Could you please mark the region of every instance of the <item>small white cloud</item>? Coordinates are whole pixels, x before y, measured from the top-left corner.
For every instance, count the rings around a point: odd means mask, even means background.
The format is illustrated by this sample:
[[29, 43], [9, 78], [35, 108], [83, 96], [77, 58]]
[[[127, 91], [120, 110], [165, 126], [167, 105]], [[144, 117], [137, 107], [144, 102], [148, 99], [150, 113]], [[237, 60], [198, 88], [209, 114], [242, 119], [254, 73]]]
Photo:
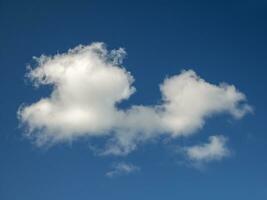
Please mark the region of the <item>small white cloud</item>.
[[229, 113], [236, 118], [240, 118], [253, 109], [246, 103], [246, 97], [232, 85], [224, 84], [217, 85], [209, 83], [202, 79], [192, 70], [183, 71], [179, 74], [165, 79], [160, 88], [162, 95], [162, 104], [148, 106], [140, 105], [133, 105], [127, 109], [120, 109], [116, 106], [124, 100], [128, 99], [136, 90], [133, 86], [134, 78], [122, 65], [122, 60], [126, 53], [123, 49], [108, 51], [103, 43], [94, 43], [87, 46], [79, 46], [64, 53], [53, 56], [43, 56], [36, 58], [37, 66], [29, 71], [27, 75], [33, 82], [35, 86], [46, 85], [51, 85], [53, 89], [50, 96], [44, 97], [32, 104], [22, 106], [18, 111], [18, 117], [21, 123], [27, 127], [26, 135], [35, 141], [37, 145], [53, 144], [85, 137], [98, 137], [109, 138], [105, 147], [100, 150], [100, 154], [105, 155], [111, 154], [120, 155], [125, 155], [134, 150], [140, 143], [164, 134], [172, 137], [185, 136], [194, 133], [204, 125], [207, 118], [219, 113]]
[[220, 160], [230, 155], [230, 152], [226, 146], [227, 139], [223, 136], [222, 135], [219, 135], [215, 136], [210, 136], [209, 139], [209, 143], [206, 143], [190, 147], [185, 148], [186, 155], [188, 156], [190, 160], [198, 162], [207, 162], [215, 160]]
[[106, 176], [111, 178], [115, 176], [126, 175], [140, 170], [140, 168], [139, 167], [132, 164], [122, 162], [114, 164], [111, 170], [112, 171], [107, 172], [106, 175]]

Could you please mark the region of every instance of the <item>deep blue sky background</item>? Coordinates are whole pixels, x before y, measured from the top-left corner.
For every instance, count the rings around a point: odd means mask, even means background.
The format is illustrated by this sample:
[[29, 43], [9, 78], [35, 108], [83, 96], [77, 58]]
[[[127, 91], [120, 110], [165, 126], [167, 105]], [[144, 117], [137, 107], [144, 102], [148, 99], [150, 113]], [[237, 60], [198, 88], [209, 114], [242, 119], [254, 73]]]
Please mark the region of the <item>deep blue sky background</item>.
[[[210, 199], [223, 200], [227, 199], [258, 200], [267, 199], [267, 127], [266, 123], [267, 107], [267, 96], [266, 92], [267, 82], [267, 1], [262, 0], [246, 1], [104, 1], [38, 1], [0, 0], [0, 89], [1, 93], [0, 104], [0, 200], [46, 200], [119, 199], [135, 200], [140, 199], [177, 199]], [[32, 62], [32, 56], [39, 56], [44, 53], [50, 55], [61, 52], [80, 44], [89, 44], [95, 41], [104, 41], [109, 49], [125, 47], [128, 55], [123, 65], [132, 73], [136, 80], [134, 84], [138, 91], [124, 104], [153, 104], [159, 102], [160, 96], [158, 85], [168, 75], [178, 74], [182, 69], [193, 69], [210, 83], [229, 82], [246, 94], [250, 105], [254, 107], [255, 113], [237, 121], [228, 116], [221, 116], [208, 120], [206, 126], [193, 137], [180, 139], [166, 146], [161, 142], [152, 142], [142, 146], [127, 157], [96, 157], [89, 149], [88, 141], [78, 141], [70, 145], [60, 145], [47, 149], [38, 149], [22, 136], [23, 130], [19, 129], [16, 114], [18, 107], [24, 102], [31, 103], [49, 94], [49, 89], [43, 88], [36, 90], [24, 79], [26, 65]], [[206, 141], [208, 135], [223, 134], [229, 137], [229, 146], [233, 153], [230, 158], [210, 164], [202, 171], [181, 164], [182, 157], [174, 153], [173, 148], [176, 144], [193, 144]], [[111, 163], [125, 161], [133, 163], [141, 167], [140, 172], [110, 179], [104, 175], [110, 169]]]

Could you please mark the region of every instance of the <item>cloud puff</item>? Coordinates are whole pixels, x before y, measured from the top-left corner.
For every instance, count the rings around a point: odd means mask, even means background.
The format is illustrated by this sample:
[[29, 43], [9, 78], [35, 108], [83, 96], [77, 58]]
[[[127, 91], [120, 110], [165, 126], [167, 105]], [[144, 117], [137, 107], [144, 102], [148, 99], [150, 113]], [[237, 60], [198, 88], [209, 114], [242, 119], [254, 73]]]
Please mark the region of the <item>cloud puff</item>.
[[198, 162], [207, 162], [215, 160], [220, 160], [225, 157], [230, 155], [230, 152], [226, 146], [227, 139], [223, 136], [222, 135], [218, 135], [216, 136], [210, 136], [209, 139], [209, 143], [206, 143], [190, 147], [185, 148], [186, 155], [188, 156], [190, 160]]
[[45, 97], [33, 104], [21, 106], [18, 112], [18, 117], [21, 123], [27, 128], [26, 135], [35, 141], [36, 145], [52, 144], [72, 140], [83, 137], [93, 137], [108, 136], [108, 140], [104, 149], [101, 150], [100, 154], [126, 154], [135, 149], [137, 144], [163, 134], [172, 137], [185, 136], [195, 132], [204, 125], [207, 118], [215, 114], [224, 113], [229, 113], [236, 118], [240, 118], [253, 109], [246, 103], [246, 97], [233, 86], [224, 83], [219, 85], [211, 84], [202, 79], [192, 70], [183, 71], [178, 75], [166, 78], [160, 86], [160, 90], [162, 94], [162, 103], [157, 105], [133, 105], [127, 109], [120, 109], [116, 106], [122, 101], [128, 99], [136, 90], [133, 86], [134, 78], [122, 65], [122, 60], [126, 53], [123, 49], [108, 51], [103, 43], [94, 43], [87, 46], [80, 45], [64, 53], [53, 56], [43, 56], [36, 58], [37, 66], [29, 70], [27, 77], [32, 80], [35, 86], [46, 85], [52, 86], [52, 92], [49, 97]]
[[33, 81], [36, 86], [43, 85], [53, 85], [53, 90], [50, 97], [44, 98], [37, 102], [29, 106], [22, 107], [19, 112], [19, 117], [23, 123], [26, 123], [30, 134], [36, 130], [35, 135], [30, 135], [37, 139], [36, 140], [38, 144], [42, 144], [46, 142], [55, 142], [67, 140], [86, 135], [103, 135], [108, 134], [110, 130], [115, 128], [122, 115], [116, 108], [116, 104], [122, 100], [128, 98], [135, 90], [131, 85], [133, 78], [125, 69], [119, 67], [120, 60], [126, 54], [122, 48], [109, 54], [101, 43], [95, 43], [89, 46], [79, 46], [70, 50], [64, 54], [52, 56], [42, 56], [36, 59], [38, 66], [34, 69], [29, 71], [27, 76]]
[[111, 178], [116, 176], [125, 175], [141, 170], [140, 169], [139, 167], [132, 164], [127, 163], [123, 162], [119, 162], [121, 163], [117, 163], [113, 165], [112, 170], [106, 173], [106, 176]]

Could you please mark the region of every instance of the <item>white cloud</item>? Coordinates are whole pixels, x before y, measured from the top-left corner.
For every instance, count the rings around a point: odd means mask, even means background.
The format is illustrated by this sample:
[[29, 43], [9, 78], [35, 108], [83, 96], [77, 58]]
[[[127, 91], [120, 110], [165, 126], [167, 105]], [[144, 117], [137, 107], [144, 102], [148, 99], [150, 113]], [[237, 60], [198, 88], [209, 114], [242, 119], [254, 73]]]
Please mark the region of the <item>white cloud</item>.
[[65, 53], [52, 56], [42, 56], [36, 59], [38, 65], [27, 74], [37, 87], [41, 85], [51, 85], [53, 89], [50, 97], [45, 97], [30, 105], [24, 105], [18, 110], [19, 121], [27, 127], [26, 135], [35, 141], [37, 145], [52, 144], [72, 140], [83, 137], [93, 137], [108, 136], [108, 140], [105, 148], [100, 150], [99, 154], [126, 154], [135, 149], [139, 143], [163, 134], [173, 137], [192, 134], [204, 125], [206, 118], [219, 113], [229, 113], [236, 118], [240, 118], [253, 109], [246, 103], [246, 97], [232, 85], [224, 84], [217, 85], [211, 84], [203, 80], [193, 70], [183, 71], [178, 75], [167, 78], [159, 87], [162, 94], [162, 103], [158, 105], [134, 105], [127, 109], [123, 110], [116, 107], [120, 102], [129, 98], [136, 90], [132, 85], [135, 79], [122, 65], [122, 60], [125, 54], [123, 49], [108, 51], [103, 43], [94, 43], [87, 46], [79, 46]]
[[230, 152], [226, 146], [227, 139], [223, 136], [222, 135], [218, 135], [216, 136], [210, 136], [209, 139], [209, 143], [206, 143], [190, 147], [185, 148], [186, 155], [188, 156], [190, 160], [198, 162], [207, 162], [215, 160], [221, 160], [221, 159], [230, 155]]
[[130, 173], [132, 173], [140, 170], [140, 168], [139, 167], [132, 164], [121, 162], [119, 163], [117, 163], [113, 165], [112, 170], [106, 173], [106, 177], [107, 176], [111, 178], [115, 176], [126, 175]]
[[[19, 116], [22, 122], [27, 124], [30, 136], [33, 136], [40, 145], [46, 142], [55, 142], [73, 139], [80, 136], [91, 135], [103, 135], [108, 134], [110, 130], [115, 128], [122, 115], [116, 108], [115, 104], [129, 97], [135, 90], [131, 85], [133, 78], [125, 69], [119, 67], [120, 60], [126, 54], [122, 48], [109, 54], [102, 43], [95, 43], [88, 46], [79, 46], [70, 50], [64, 54], [52, 56], [42, 56], [36, 59], [38, 66], [34, 69], [29, 71], [28, 76], [37, 86], [42, 85], [53, 85], [53, 91], [51, 95], [31, 105], [23, 107], [19, 110]], [[37, 135], [30, 134], [34, 132]], [[33, 131], [38, 130], [38, 132]]]

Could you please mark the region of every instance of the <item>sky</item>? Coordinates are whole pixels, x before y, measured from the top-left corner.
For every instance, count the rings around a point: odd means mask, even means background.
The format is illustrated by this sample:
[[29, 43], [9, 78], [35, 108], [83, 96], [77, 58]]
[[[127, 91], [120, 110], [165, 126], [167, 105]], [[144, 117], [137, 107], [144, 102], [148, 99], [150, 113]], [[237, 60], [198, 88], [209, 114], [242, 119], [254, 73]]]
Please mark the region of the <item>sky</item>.
[[267, 199], [267, 137], [266, 133], [267, 97], [266, 91], [267, 55], [267, 0], [246, 1], [101, 1], [30, 1], [0, 0], [0, 89], [2, 93], [0, 100], [0, 199], [6, 200], [89, 199], [99, 200], [106, 199], [154, 199], [244, 199]]

